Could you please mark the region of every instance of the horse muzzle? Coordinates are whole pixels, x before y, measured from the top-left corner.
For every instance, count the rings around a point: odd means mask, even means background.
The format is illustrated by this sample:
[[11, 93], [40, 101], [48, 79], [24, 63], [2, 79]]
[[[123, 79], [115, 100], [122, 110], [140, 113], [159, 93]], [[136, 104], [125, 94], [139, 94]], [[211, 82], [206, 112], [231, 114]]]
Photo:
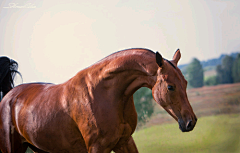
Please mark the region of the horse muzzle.
[[196, 124], [197, 120], [196, 116], [192, 121], [192, 119], [188, 119], [190, 120], [185, 121], [182, 119], [178, 119], [179, 129], [183, 132], [188, 132], [193, 130]]

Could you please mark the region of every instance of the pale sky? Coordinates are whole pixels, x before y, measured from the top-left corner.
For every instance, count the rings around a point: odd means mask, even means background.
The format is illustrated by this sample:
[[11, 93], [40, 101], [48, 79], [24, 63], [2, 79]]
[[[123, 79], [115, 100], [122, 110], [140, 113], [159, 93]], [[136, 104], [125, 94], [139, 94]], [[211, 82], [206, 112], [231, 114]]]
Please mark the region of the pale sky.
[[164, 58], [171, 59], [177, 48], [181, 49], [182, 57], [179, 64], [189, 63], [194, 56], [200, 60], [205, 60], [218, 57], [223, 53], [229, 54], [240, 50], [240, 0], [150, 0], [152, 1], [137, 0], [73, 0], [0, 0], [0, 56], [6, 55], [19, 63], [19, 70], [22, 74], [24, 83], [35, 82], [40, 82], [63, 83], [72, 77], [79, 71], [89, 66], [108, 55], [119, 50], [130, 48], [147, 48], [161, 53]]

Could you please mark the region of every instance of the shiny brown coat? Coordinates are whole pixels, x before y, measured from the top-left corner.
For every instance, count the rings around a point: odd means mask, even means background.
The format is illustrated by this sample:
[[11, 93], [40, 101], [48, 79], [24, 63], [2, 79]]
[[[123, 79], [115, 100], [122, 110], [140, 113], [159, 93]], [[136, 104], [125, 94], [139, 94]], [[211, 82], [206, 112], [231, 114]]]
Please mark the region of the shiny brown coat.
[[116, 153], [125, 152], [138, 152], [132, 136], [137, 124], [137, 114], [134, 106], [133, 97], [133, 93], [138, 89], [142, 87], [147, 87], [152, 89], [153, 96], [157, 103], [161, 105], [171, 116], [178, 121], [179, 127], [183, 132], [192, 130], [196, 123], [197, 119], [189, 103], [186, 92], [187, 83], [180, 70], [176, 67], [181, 55], [178, 49], [171, 61], [167, 61], [159, 54], [146, 49], [130, 49], [114, 53], [93, 65], [81, 71], [68, 81], [59, 85], [40, 83], [23, 84], [14, 88], [5, 96], [0, 104], [0, 147], [3, 153], [21, 152], [25, 152], [28, 146], [36, 152], [61, 152], [83, 153], [87, 152], [92, 153], [110, 153], [113, 149]]

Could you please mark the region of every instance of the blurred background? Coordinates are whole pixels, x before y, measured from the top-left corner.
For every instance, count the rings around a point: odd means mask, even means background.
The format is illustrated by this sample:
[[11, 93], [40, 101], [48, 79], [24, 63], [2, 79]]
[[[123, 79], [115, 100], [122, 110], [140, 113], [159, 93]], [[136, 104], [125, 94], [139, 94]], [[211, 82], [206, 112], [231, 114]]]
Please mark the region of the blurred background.
[[240, 152], [240, 118], [239, 114], [240, 110], [240, 63], [240, 0], [200, 0], [196, 1], [184, 0], [154, 0], [150, 1], [138, 0], [85, 1], [73, 0], [0, 0], [0, 56], [6, 56], [18, 62], [20, 71], [23, 77], [23, 83], [19, 76], [16, 80], [16, 84], [35, 82], [63, 83], [72, 77], [79, 71], [89, 66], [113, 52], [129, 48], [147, 48], [161, 53], [164, 58], [171, 59], [176, 49], [180, 48], [182, 56], [179, 67], [189, 83], [188, 90], [189, 101], [199, 119], [194, 131], [187, 133], [181, 133], [173, 119], [152, 100], [151, 91], [146, 88], [142, 88], [136, 92], [134, 96], [136, 108], [138, 112], [138, 126], [134, 136], [135, 140], [140, 152]]

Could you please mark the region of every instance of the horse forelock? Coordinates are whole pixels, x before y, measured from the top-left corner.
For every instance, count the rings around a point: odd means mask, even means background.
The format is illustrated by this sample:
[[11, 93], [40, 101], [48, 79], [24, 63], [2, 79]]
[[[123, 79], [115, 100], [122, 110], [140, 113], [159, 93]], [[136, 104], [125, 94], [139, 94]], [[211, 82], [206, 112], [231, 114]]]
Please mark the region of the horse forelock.
[[166, 72], [171, 73], [172, 72], [176, 74], [175, 76], [174, 74], [174, 76], [179, 78], [181, 81], [185, 80], [185, 78], [182, 73], [180, 69], [174, 64], [170, 61], [166, 59], [163, 59], [167, 62], [165, 63], [168, 63], [169, 67], [168, 65], [167, 70]]
[[174, 68], [176, 69], [176, 67], [173, 63], [166, 59], [163, 59], [166, 61]]

